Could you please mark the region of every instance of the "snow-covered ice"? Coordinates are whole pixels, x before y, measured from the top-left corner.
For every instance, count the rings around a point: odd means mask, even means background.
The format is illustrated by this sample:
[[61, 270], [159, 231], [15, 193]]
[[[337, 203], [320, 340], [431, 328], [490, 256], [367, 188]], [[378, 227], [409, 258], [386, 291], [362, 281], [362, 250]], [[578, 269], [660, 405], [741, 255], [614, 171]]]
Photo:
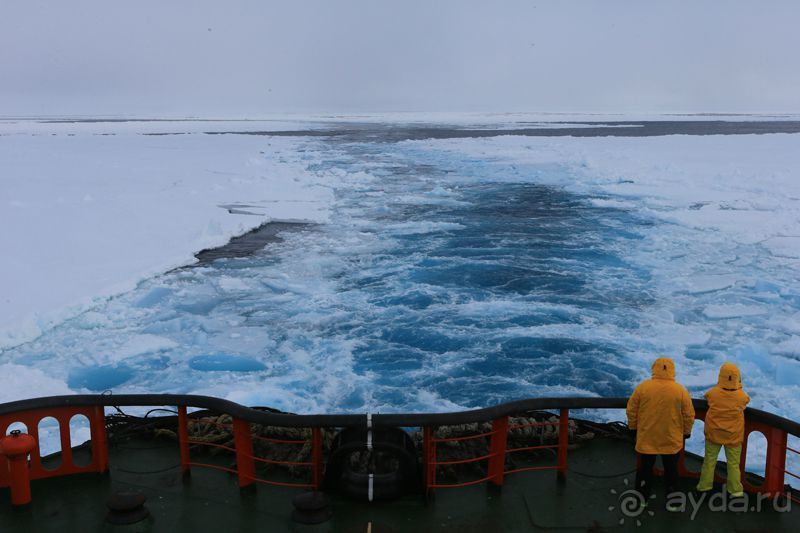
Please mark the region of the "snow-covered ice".
[[[27, 341], [103, 298], [129, 290], [144, 279], [192, 262], [195, 251], [224, 244], [230, 238], [271, 220], [325, 221], [332, 195], [329, 187], [316, 184], [305, 168], [300, 140], [276, 137], [208, 135], [203, 131], [230, 131], [243, 128], [267, 130], [284, 129], [298, 126], [279, 122], [200, 122], [44, 123], [23, 121], [0, 122], [0, 251], [0, 348]], [[149, 135], [176, 131], [181, 135]]]

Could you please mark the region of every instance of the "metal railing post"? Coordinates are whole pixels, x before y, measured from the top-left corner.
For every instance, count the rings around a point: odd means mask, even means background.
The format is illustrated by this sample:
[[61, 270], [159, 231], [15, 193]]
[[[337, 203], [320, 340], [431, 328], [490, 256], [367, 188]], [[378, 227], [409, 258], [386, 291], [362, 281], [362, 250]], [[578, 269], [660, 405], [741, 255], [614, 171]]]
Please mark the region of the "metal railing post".
[[234, 418], [233, 423], [237, 469], [240, 489], [255, 484], [255, 462], [253, 456], [252, 436], [249, 422]]
[[[64, 414], [64, 409], [58, 409], [52, 416], [58, 421], [59, 427], [59, 434], [61, 446], [61, 468], [73, 469], [75, 466], [73, 455], [73, 451], [71, 443], [70, 427], [71, 413]], [[41, 466], [41, 455], [37, 453], [38, 457], [39, 466]], [[38, 427], [37, 434], [38, 436]]]
[[108, 472], [109, 462], [109, 457], [107, 437], [105, 422], [105, 409], [101, 406], [96, 406], [93, 411], [93, 415], [90, 422], [91, 440], [92, 456], [98, 472], [103, 473]]
[[189, 447], [187, 406], [178, 406], [178, 434], [180, 454], [181, 470], [183, 475], [185, 476], [190, 474], [190, 454]]
[[312, 441], [312, 483], [315, 490], [320, 490], [322, 486], [322, 437], [320, 428], [312, 428], [311, 443]]
[[433, 441], [433, 428], [426, 426], [423, 429], [423, 441], [424, 479], [426, 496], [432, 493], [435, 482], [436, 465], [434, 464], [436, 459], [435, 448], [435, 444]]
[[[741, 451], [739, 468], [740, 472], [740, 477], [746, 489], [749, 489], [746, 476], [746, 471], [747, 449], [749, 435], [750, 433], [749, 428], [749, 424], [747, 420], [745, 420], [745, 430], [743, 442], [741, 446]], [[714, 475], [717, 481], [721, 481], [721, 476]]]
[[488, 468], [492, 483], [497, 486], [502, 486], [504, 478], [505, 464], [507, 446], [508, 430], [508, 416], [503, 416], [492, 421], [492, 433], [490, 444], [490, 450], [491, 456], [488, 461]]
[[767, 452], [765, 472], [765, 478], [762, 490], [774, 497], [784, 494], [784, 475], [786, 463], [787, 441], [787, 433], [781, 429], [770, 427], [765, 433], [767, 440]]
[[559, 433], [558, 442], [557, 461], [558, 467], [557, 471], [558, 478], [562, 480], [566, 478], [567, 466], [567, 450], [569, 439], [569, 409], [561, 409], [559, 417]]

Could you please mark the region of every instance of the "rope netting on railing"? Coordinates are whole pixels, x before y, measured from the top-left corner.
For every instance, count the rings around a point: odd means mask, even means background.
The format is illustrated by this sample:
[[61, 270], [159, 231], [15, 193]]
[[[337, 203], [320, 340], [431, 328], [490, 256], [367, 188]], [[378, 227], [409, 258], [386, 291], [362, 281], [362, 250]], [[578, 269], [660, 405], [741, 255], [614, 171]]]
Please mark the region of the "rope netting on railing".
[[[429, 480], [427, 484], [429, 489], [467, 486], [498, 478], [500, 474], [504, 475], [533, 470], [559, 470], [557, 461], [560, 438], [560, 418], [548, 412], [532, 412], [491, 422], [465, 424], [453, 426], [440, 426], [431, 430], [428, 446], [423, 448], [428, 467]], [[573, 420], [568, 420], [564, 447], [574, 446], [594, 438], [595, 432]]]
[[[222, 470], [237, 474], [242, 487], [257, 483], [288, 487], [317, 489], [321, 486], [323, 433], [320, 428], [291, 428], [253, 424], [233, 417], [227, 414], [189, 417], [185, 406], [178, 409], [178, 429], [177, 436], [181, 450], [181, 467], [187, 474], [191, 467], [202, 467]], [[195, 460], [197, 447], [210, 449], [212, 453], [226, 452], [236, 457], [235, 468]], [[280, 468], [287, 469], [290, 479], [265, 478]]]

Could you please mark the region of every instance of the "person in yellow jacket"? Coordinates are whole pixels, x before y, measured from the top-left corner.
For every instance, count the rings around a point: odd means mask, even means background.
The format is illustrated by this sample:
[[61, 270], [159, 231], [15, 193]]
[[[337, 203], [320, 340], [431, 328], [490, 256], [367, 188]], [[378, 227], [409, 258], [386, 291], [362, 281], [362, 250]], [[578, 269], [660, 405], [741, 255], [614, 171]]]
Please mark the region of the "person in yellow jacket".
[[636, 476], [636, 488], [643, 494], [645, 506], [650, 497], [655, 460], [659, 454], [662, 458], [668, 495], [676, 490], [678, 478], [677, 464], [679, 453], [684, 448], [684, 440], [689, 437], [694, 422], [695, 414], [690, 396], [686, 388], [675, 381], [675, 364], [670, 358], [660, 357], [652, 364], [652, 378], [639, 384], [628, 401], [626, 410], [629, 429], [636, 432], [636, 450], [640, 455], [640, 461]]
[[697, 491], [704, 492], [713, 488], [714, 475], [720, 448], [724, 446], [727, 464], [727, 491], [733, 496], [743, 496], [743, 487], [741, 482], [740, 467], [741, 449], [744, 438], [744, 411], [750, 400], [749, 396], [743, 391], [740, 371], [733, 363], [725, 362], [720, 369], [717, 385], [708, 391], [704, 396], [708, 402], [708, 409], [705, 419], [705, 454]]

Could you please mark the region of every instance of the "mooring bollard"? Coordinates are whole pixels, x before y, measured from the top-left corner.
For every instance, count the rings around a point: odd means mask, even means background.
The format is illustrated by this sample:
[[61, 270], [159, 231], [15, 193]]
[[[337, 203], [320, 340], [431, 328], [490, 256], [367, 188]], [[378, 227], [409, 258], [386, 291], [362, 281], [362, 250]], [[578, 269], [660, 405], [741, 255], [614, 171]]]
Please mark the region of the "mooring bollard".
[[13, 430], [10, 434], [0, 439], [0, 454], [6, 457], [9, 463], [10, 485], [12, 506], [25, 505], [31, 502], [30, 479], [27, 456], [36, 448], [36, 439], [30, 435], [23, 433], [19, 430]]

